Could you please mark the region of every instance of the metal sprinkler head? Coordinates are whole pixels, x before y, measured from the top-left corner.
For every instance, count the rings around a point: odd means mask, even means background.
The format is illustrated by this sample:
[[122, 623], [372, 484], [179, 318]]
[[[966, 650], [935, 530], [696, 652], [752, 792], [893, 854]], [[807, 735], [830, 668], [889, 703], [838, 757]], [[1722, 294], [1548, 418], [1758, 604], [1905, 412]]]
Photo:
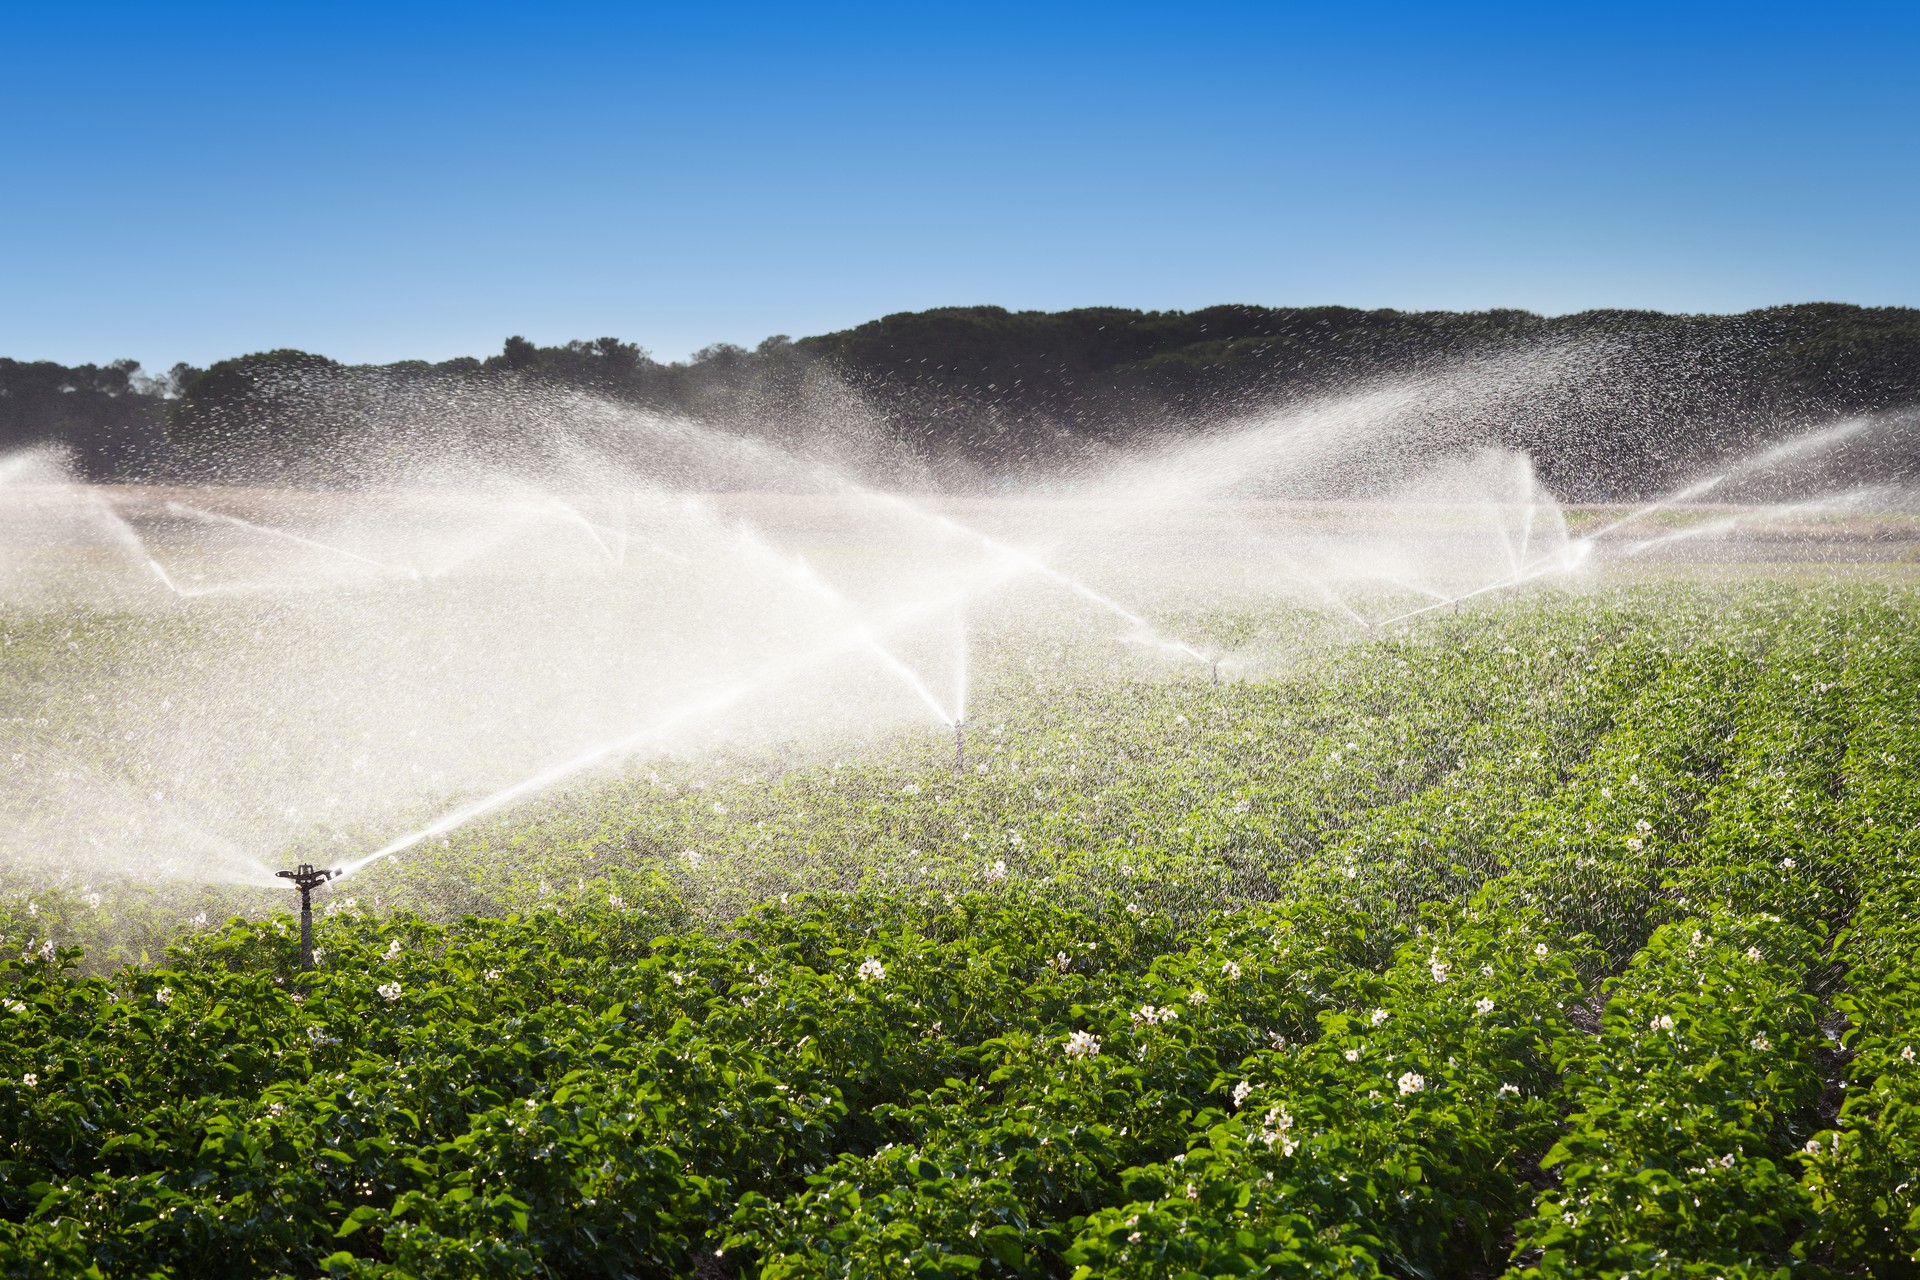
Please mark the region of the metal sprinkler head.
[[955, 769], [957, 773], [965, 773], [964, 732], [968, 722], [962, 719], [951, 722], [955, 739]]
[[276, 873], [277, 877], [291, 880], [302, 894], [303, 898], [316, 888], [335, 877], [337, 872], [330, 869], [318, 869], [307, 863], [303, 863], [293, 870], [283, 870]]
[[310, 896], [312, 890], [341, 874], [337, 870], [316, 868], [303, 862], [296, 869], [276, 872], [277, 876], [291, 881], [300, 893], [301, 913], [301, 935], [300, 968], [303, 973], [313, 968], [312, 925]]

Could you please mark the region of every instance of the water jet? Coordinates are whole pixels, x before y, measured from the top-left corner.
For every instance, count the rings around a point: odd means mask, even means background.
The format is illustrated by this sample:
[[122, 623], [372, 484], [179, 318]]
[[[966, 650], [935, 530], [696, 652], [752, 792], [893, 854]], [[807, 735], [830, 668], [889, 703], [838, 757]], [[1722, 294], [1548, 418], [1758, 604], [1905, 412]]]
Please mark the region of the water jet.
[[299, 546], [386, 572], [398, 574], [419, 582], [421, 574], [410, 566], [392, 564], [350, 550], [282, 529], [223, 513], [209, 510], [170, 500], [164, 507], [169, 513], [209, 523], [221, 524], [240, 529], [275, 540]]

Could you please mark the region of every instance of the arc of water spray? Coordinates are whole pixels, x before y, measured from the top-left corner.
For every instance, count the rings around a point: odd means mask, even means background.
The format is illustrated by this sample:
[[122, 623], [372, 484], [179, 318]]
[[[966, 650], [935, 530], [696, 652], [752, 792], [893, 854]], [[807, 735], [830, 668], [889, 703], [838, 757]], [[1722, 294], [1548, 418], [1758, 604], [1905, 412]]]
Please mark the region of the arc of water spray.
[[343, 879], [377, 860], [395, 855], [437, 836], [443, 835], [526, 796], [534, 794], [607, 759], [635, 749], [661, 737], [689, 719], [725, 710], [751, 693], [751, 685], [734, 685], [676, 708], [633, 733], [600, 745], [559, 763], [501, 791], [450, 812], [431, 823], [341, 867], [335, 879]]
[[[741, 438], [729, 439], [728, 446], [808, 475], [830, 489], [905, 512], [912, 519], [933, 525], [1020, 563], [1024, 570], [1043, 575], [1129, 623], [1150, 643], [1211, 667], [1217, 660], [1180, 641], [1166, 637], [1138, 615], [1103, 594], [1054, 568], [1036, 557], [940, 513], [928, 511], [892, 493], [870, 488], [816, 461], [803, 460], [759, 442]], [[682, 435], [695, 435], [704, 442], [709, 437], [685, 420], [662, 419], [660, 425], [669, 426]], [[1305, 431], [1307, 423], [1294, 430]]]
[[555, 518], [559, 514], [531, 499], [503, 504], [499, 501], [481, 502], [473, 497], [456, 498], [453, 510], [463, 516], [470, 514], [491, 517], [475, 536], [460, 544], [431, 553], [416, 547], [416, 553], [425, 568], [383, 566], [408, 575], [417, 581], [441, 580], [508, 543], [529, 525], [539, 520]]
[[1203, 665], [1210, 665], [1214, 659], [1183, 641], [1163, 634], [1143, 617], [1090, 586], [1059, 571], [1043, 561], [1026, 553], [1015, 550], [1014, 554], [1024, 560], [1031, 568], [1092, 603], [1109, 611], [1135, 628], [1134, 640], [1153, 645], [1169, 652], [1180, 653]]
[[1308, 585], [1365, 631], [1371, 631], [1374, 625], [1356, 610], [1325, 581], [1314, 575], [1307, 573], [1292, 561], [1288, 561], [1288, 570], [1294, 577]]
[[1386, 581], [1402, 589], [1418, 595], [1425, 595], [1443, 604], [1450, 604], [1455, 599], [1436, 589], [1389, 574], [1384, 576]]
[[[693, 564], [692, 558], [672, 549], [657, 539], [652, 537], [634, 533], [625, 528], [612, 529], [603, 524], [594, 523], [594, 527], [606, 532], [615, 533], [621, 538], [623, 547], [638, 541], [647, 550], [654, 554], [684, 565]], [[629, 505], [636, 494], [630, 493], [626, 500]], [[628, 519], [623, 511], [623, 520]]]
[[1519, 554], [1517, 558], [1516, 575], [1520, 567], [1526, 564], [1531, 551], [1532, 536], [1537, 510], [1537, 499], [1530, 496], [1526, 508], [1522, 527]]
[[1421, 588], [1416, 589], [1435, 597], [1436, 602], [1367, 625], [1369, 630], [1412, 619], [1480, 596], [1507, 589], [1515, 589], [1534, 579], [1571, 572], [1590, 550], [1591, 540], [1581, 540], [1568, 545], [1558, 556], [1550, 554], [1530, 563], [1534, 528], [1538, 518], [1539, 502], [1530, 463], [1523, 456], [1518, 459], [1520, 480], [1527, 490], [1526, 504], [1519, 523], [1519, 545], [1516, 551], [1512, 534], [1496, 509], [1492, 514], [1512, 569], [1509, 574], [1475, 589], [1453, 596]]
[[[1201, 664], [1211, 666], [1218, 660], [1176, 639], [1169, 639], [1139, 616], [1117, 602], [1027, 553], [947, 516], [921, 508], [898, 496], [863, 485], [815, 460], [799, 458], [761, 442], [742, 437], [728, 437], [726, 447], [775, 465], [778, 469], [806, 474], [829, 489], [905, 512], [911, 518], [975, 542], [1001, 556], [1018, 561], [1025, 570], [1043, 575], [1129, 623], [1137, 634], [1156, 646], [1181, 654]], [[705, 445], [712, 442], [712, 433], [685, 419], [666, 417], [653, 420], [655, 430]], [[1302, 423], [1295, 431], [1305, 431], [1308, 424]]]
[[[147, 547], [146, 543], [114, 506], [91, 487], [63, 482], [61, 488], [79, 497], [82, 502], [104, 519], [110, 537], [138, 559], [164, 588], [176, 597], [188, 594], [172, 578]], [[47, 456], [37, 451], [29, 451], [7, 460], [0, 468], [1, 481], [37, 463], [44, 464]]]
[[[638, 541], [653, 553], [682, 564], [692, 564], [690, 557], [674, 551], [658, 541], [590, 519], [576, 507], [555, 496], [548, 499], [559, 509], [563, 517], [581, 526], [616, 564], [624, 564], [626, 548]], [[617, 556], [605, 543], [604, 535], [618, 539], [621, 549]]]
[[1583, 536], [1584, 541], [1591, 542], [1629, 524], [1636, 522], [1670, 506], [1693, 500], [1710, 492], [1729, 478], [1732, 472], [1712, 476], [1696, 482], [1654, 502], [1624, 515]]
[[624, 563], [625, 536], [620, 534], [622, 550], [617, 554], [602, 535], [602, 527], [590, 520], [573, 505], [554, 495], [547, 495], [546, 505], [552, 508], [562, 519], [579, 527], [610, 562], [617, 566]]
[[203, 509], [175, 501], [169, 501], [165, 508], [170, 512], [213, 523], [220, 523], [245, 529], [265, 536], [299, 545], [382, 570], [419, 580], [422, 574], [410, 567], [395, 565], [308, 537], [227, 514]]
[[[560, 519], [578, 526], [615, 566], [624, 566], [628, 547], [637, 542], [653, 553], [682, 564], [691, 564], [690, 558], [669, 548], [654, 539], [638, 536], [627, 530], [614, 527], [590, 518], [575, 505], [555, 495], [546, 495], [544, 501], [531, 509], [551, 509]], [[608, 537], [618, 540], [618, 550], [607, 544]]]
[[1013, 575], [1001, 571], [970, 590], [962, 589], [901, 607], [879, 624], [854, 627], [809, 652], [765, 664], [759, 671], [716, 692], [679, 705], [631, 733], [581, 752], [509, 787], [446, 814], [423, 827], [342, 866], [334, 880], [342, 879], [381, 859], [392, 856], [552, 786], [605, 761], [652, 743], [686, 722], [722, 712], [770, 684], [862, 646], [862, 637], [872, 629], [887, 629], [908, 624], [927, 613], [957, 606], [974, 590], [986, 590]]
[[1550, 558], [1534, 569], [1521, 571], [1453, 597], [1370, 624], [1374, 627], [1383, 627], [1424, 615], [1443, 608], [1498, 591], [1512, 589], [1539, 578], [1570, 572], [1574, 566], [1571, 560], [1555, 565]]
[[983, 532], [938, 513], [925, 511], [891, 494], [861, 489], [866, 496], [903, 508], [913, 516], [971, 540], [1001, 556], [1017, 562], [1026, 570], [1043, 576], [1125, 621], [1134, 628], [1134, 634], [1127, 639], [1183, 655], [1210, 668], [1217, 660], [1178, 639], [1167, 637], [1142, 617], [1094, 588], [1062, 572], [1031, 553], [1003, 542]]
[[186, 594], [174, 581], [164, 568], [152, 555], [142, 551], [146, 567], [168, 591], [177, 596], [182, 596]]
[[[786, 553], [775, 547], [749, 525], [742, 523], [732, 528], [736, 538], [752, 552], [772, 562], [787, 579], [838, 611], [848, 615], [855, 612], [851, 602], [818, 573], [809, 562], [796, 553]], [[856, 642], [905, 683], [933, 712], [942, 723], [956, 725], [962, 713], [948, 711], [914, 670], [861, 624], [856, 630]]]
[[1636, 556], [1659, 546], [1728, 532], [1744, 524], [1827, 510], [1842, 510], [1857, 506], [1890, 491], [1890, 486], [1866, 486], [1837, 494], [1825, 495], [1799, 502], [1759, 507], [1651, 537], [1631, 544], [1624, 549], [1625, 556]]
[[84, 759], [37, 731], [25, 730], [22, 734], [26, 741], [19, 743], [41, 756], [50, 758], [63, 768], [91, 779], [94, 786], [116, 792], [134, 807], [154, 812], [176, 831], [230, 863], [258, 873], [257, 883], [270, 883], [272, 873], [263, 862], [246, 854], [241, 849], [190, 820], [156, 793], [140, 792], [132, 780], [107, 772], [96, 762]]
[[1722, 473], [1692, 483], [1675, 492], [1628, 513], [1585, 535], [1582, 540], [1591, 542], [1626, 525], [1647, 517], [1665, 508], [1702, 497], [1727, 481], [1749, 475], [1790, 459], [1837, 445], [1876, 424], [1876, 418], [1861, 416], [1796, 436], [1737, 463]]
[[1516, 576], [1521, 572], [1522, 561], [1514, 546], [1513, 537], [1498, 503], [1487, 503], [1481, 510], [1498, 538], [1508, 561], [1511, 573]]

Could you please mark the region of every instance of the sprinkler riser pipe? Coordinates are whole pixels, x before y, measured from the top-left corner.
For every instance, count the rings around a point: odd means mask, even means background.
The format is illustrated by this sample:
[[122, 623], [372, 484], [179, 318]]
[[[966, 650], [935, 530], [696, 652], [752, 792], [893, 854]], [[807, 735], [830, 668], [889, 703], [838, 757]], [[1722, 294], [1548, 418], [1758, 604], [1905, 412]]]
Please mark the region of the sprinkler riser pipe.
[[299, 968], [302, 973], [310, 971], [314, 968], [312, 937], [311, 891], [340, 874], [337, 870], [315, 868], [309, 864], [303, 863], [293, 870], [276, 872], [277, 877], [291, 880], [300, 895], [301, 917], [301, 934]]
[[303, 973], [311, 971], [314, 967], [312, 933], [312, 921], [310, 891], [302, 887], [300, 891], [301, 903], [301, 934], [300, 969]]

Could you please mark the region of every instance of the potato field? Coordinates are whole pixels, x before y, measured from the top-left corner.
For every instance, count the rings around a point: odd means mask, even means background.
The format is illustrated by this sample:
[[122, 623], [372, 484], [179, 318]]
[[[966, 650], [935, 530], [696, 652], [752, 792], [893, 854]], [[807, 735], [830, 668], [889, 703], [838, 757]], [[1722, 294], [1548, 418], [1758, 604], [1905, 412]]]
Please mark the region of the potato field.
[[[315, 895], [317, 968], [301, 975], [289, 893], [100, 882], [7, 889], [0, 910], [0, 1275], [11, 1277], [1151, 1277], [1891, 1277], [1920, 1274], [1920, 598], [1905, 584], [1700, 579], [1501, 598], [1338, 643], [1326, 637], [1255, 673], [1136, 669], [1044, 635], [1000, 643], [979, 674], [959, 771], [951, 733], [905, 734], [854, 749], [692, 753], [630, 764], [500, 812]], [[77, 624], [11, 620], [2, 693], [12, 706]], [[1225, 644], [1305, 623], [1227, 610], [1181, 623]]]

